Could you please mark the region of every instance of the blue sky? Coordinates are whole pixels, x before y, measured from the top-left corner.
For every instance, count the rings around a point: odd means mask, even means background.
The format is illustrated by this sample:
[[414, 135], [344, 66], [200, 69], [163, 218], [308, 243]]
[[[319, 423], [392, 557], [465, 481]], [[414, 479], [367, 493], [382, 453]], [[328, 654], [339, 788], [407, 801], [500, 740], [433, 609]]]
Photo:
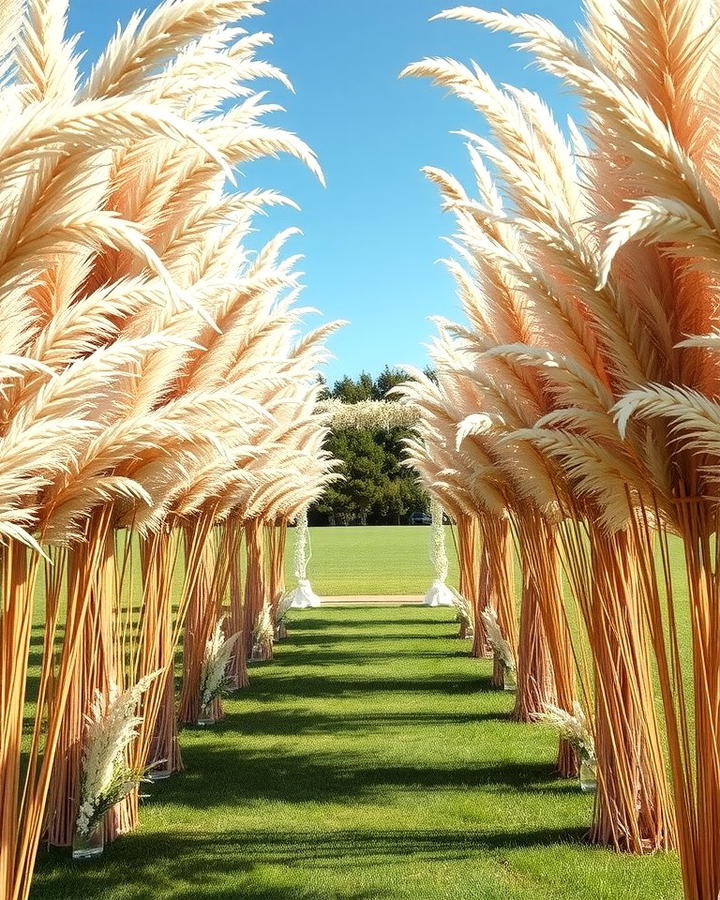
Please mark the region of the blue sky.
[[[465, 150], [462, 140], [451, 132], [458, 129], [483, 130], [482, 120], [471, 108], [425, 81], [396, 78], [401, 68], [425, 56], [449, 56], [465, 62], [475, 60], [497, 80], [539, 90], [562, 121], [574, 107], [558, 83], [530, 67], [528, 55], [511, 50], [508, 36], [487, 34], [481, 27], [459, 22], [428, 22], [429, 16], [456, 3], [439, 0], [269, 0], [265, 15], [250, 22], [253, 29], [273, 32], [276, 43], [262, 54], [289, 74], [297, 92], [293, 96], [280, 85], [270, 85], [272, 99], [288, 109], [275, 122], [298, 133], [317, 151], [329, 184], [325, 190], [295, 161], [288, 158], [253, 163], [243, 171], [242, 187], [273, 187], [292, 197], [303, 209], [275, 212], [255, 237], [258, 243], [280, 228], [298, 224], [304, 235], [294, 239], [291, 251], [303, 253], [306, 289], [302, 301], [321, 310], [324, 318], [346, 318], [352, 323], [331, 340], [335, 358], [326, 371], [329, 380], [366, 370], [376, 375], [386, 363], [426, 364], [424, 345], [433, 330], [426, 317], [437, 314], [456, 319], [460, 316], [451, 280], [437, 260], [446, 253], [442, 237], [452, 232], [452, 221], [440, 212], [437, 194], [419, 170], [425, 165], [441, 166], [468, 182]], [[126, 22], [139, 0], [71, 0], [70, 31], [84, 33], [80, 46], [93, 60], [119, 21]], [[580, 16], [580, 0], [486, 0], [484, 7], [545, 15], [568, 31]]]

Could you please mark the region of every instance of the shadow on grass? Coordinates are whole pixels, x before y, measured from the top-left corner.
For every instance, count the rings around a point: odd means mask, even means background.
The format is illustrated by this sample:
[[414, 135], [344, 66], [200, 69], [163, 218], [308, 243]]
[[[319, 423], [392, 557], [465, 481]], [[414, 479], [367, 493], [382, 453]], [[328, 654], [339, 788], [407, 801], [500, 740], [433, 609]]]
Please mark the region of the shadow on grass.
[[[287, 881], [293, 880], [292, 870], [297, 867], [338, 871], [386, 866], [396, 860], [412, 856], [416, 862], [470, 859], [482, 853], [544, 847], [583, 839], [583, 830], [548, 828], [511, 833], [496, 831], [413, 829], [334, 830], [317, 832], [260, 830], [164, 835], [135, 833], [110, 846], [101, 862], [73, 866], [68, 859], [68, 851], [45, 853], [42, 872], [36, 880], [31, 900], [82, 900], [113, 897], [152, 898], [160, 895], [175, 898], [239, 898], [264, 898], [270, 900], [318, 900], [329, 896], [326, 892], [317, 893], [308, 885], [275, 887], [261, 884], [267, 872], [258, 871], [262, 867], [282, 867]], [[368, 900], [394, 896], [374, 889], [369, 891], [333, 891], [335, 900]], [[102, 878], [102, 893], [98, 893], [98, 878]]]
[[[339, 643], [359, 643], [366, 644], [374, 642], [405, 644], [408, 640], [418, 643], [425, 641], [435, 643], [443, 639], [443, 635], [438, 635], [436, 630], [429, 629], [423, 632], [403, 633], [388, 635], [387, 630], [375, 632], [367, 631], [363, 634], [327, 629], [319, 634], [314, 631], [305, 631], [297, 628], [294, 624], [289, 623], [289, 638], [298, 640], [302, 648], [318, 646], [327, 647], [333, 646]], [[453, 622], [444, 623], [448, 628], [448, 635], [450, 639], [457, 630], [457, 623]], [[396, 626], [402, 623], [388, 623], [387, 629], [391, 624]], [[284, 647], [284, 643], [278, 646]]]
[[[356, 652], [339, 650], [333, 651], [329, 645], [318, 650], [294, 650], [290, 653], [276, 653], [275, 662], [280, 666], [296, 666], [301, 665], [322, 667], [342, 665], [346, 667], [367, 665], [375, 662], [397, 660], [403, 656], [397, 649], [360, 651]], [[413, 653], [413, 658], [419, 660], [425, 660], [451, 658], [457, 656], [464, 656], [469, 657], [469, 648], [459, 652], [454, 649], [448, 653], [443, 650], [428, 651], [424, 650], [418, 650]]]
[[159, 786], [157, 796], [163, 802], [200, 810], [267, 801], [296, 804], [317, 803], [333, 804], [381, 802], [396, 791], [422, 792], [455, 791], [461, 793], [481, 787], [547, 796], [577, 794], [576, 781], [560, 781], [546, 763], [536, 763], [492, 761], [473, 765], [454, 765], [442, 766], [430, 759], [426, 765], [383, 765], [381, 761], [359, 753], [291, 753], [276, 749], [269, 755], [244, 748], [240, 739], [236, 748], [216, 745], [187, 745], [182, 752], [188, 772]]
[[[349, 614], [347, 607], [329, 608], [320, 612], [292, 614], [287, 623], [294, 632], [322, 630], [331, 635], [338, 636], [347, 630], [362, 629], [365, 636], [388, 627], [422, 626], [427, 629], [448, 625], [454, 623], [454, 614], [450, 611], [446, 614], [439, 614], [424, 607], [396, 607], [397, 613], [396, 617], [379, 618], [373, 617], [369, 622], [367, 615], [357, 614], [353, 607], [353, 615]], [[365, 607], [366, 611], [375, 607]]]
[[309, 675], [299, 678], [279, 675], [279, 670], [293, 668], [290, 660], [283, 664], [279, 660], [274, 664], [276, 673], [266, 679], [258, 680], [250, 688], [253, 700], [263, 702], [277, 702], [289, 697], [308, 698], [344, 698], [359, 694], [367, 697], [369, 693], [380, 694], [461, 695], [470, 695], [491, 689], [490, 675], [458, 678], [376, 678], [370, 669], [366, 677], [360, 677]]
[[[307, 869], [347, 871], [388, 866], [409, 857], [430, 862], [472, 858], [483, 853], [582, 841], [584, 831], [574, 828], [540, 828], [515, 831], [414, 827], [417, 817], [403, 830], [382, 828], [382, 813], [365, 829], [330, 828], [324, 819], [318, 831], [301, 830], [304, 804], [385, 804], [394, 793], [414, 795], [414, 805], [437, 792], [457, 792], [458, 797], [477, 788], [551, 798], [578, 792], [576, 784], [557, 780], [548, 763], [467, 759], [455, 764], [436, 751], [426, 756], [427, 741], [455, 740], [448, 728], [507, 722], [508, 714], [501, 710], [443, 711], [444, 697], [468, 698], [468, 703], [490, 687], [488, 678], [469, 668], [453, 678], [443, 664], [433, 666], [438, 675], [427, 675], [427, 659], [454, 659], [455, 653], [418, 653], [432, 634], [415, 637], [415, 647], [405, 633], [381, 635], [382, 639], [397, 643], [397, 653], [363, 653], [360, 641], [372, 643], [374, 626], [403, 627], [408, 619], [371, 619], [372, 627], [357, 637], [357, 654], [331, 649], [348, 640], [347, 625], [364, 625], [363, 617], [338, 618], [338, 628], [318, 615], [303, 621], [275, 662], [253, 669], [251, 688], [234, 696], [229, 715], [210, 732], [197, 732], [182, 744], [187, 772], [148, 789], [153, 796], [146, 802], [182, 810], [194, 828], [169, 825], [158, 833], [139, 831], [112, 844], [99, 863], [72, 865], [68, 850], [42, 852], [31, 900], [154, 900], [159, 897], [181, 900], [246, 898], [250, 900], [378, 900], [394, 896], [383, 889], [318, 889], [308, 879]], [[377, 736], [363, 751], [362, 737], [398, 731], [406, 733], [420, 747], [398, 762], [384, 761]], [[311, 753], [302, 735], [357, 736], [357, 750]], [[297, 807], [297, 830], [272, 830], [272, 809], [277, 803]], [[225, 831], [219, 818], [229, 809], [250, 810], [248, 829], [240, 830], [231, 814]], [[360, 676], [351, 665], [371, 658], [384, 677]], [[330, 714], [323, 709], [324, 699], [348, 700], [346, 713]], [[510, 698], [496, 692], [486, 706], [510, 706]], [[277, 738], [268, 749], [259, 748], [257, 738]], [[423, 615], [416, 624], [449, 625]], [[403, 694], [421, 709], [402, 709]], [[387, 694], [401, 708], [389, 711]], [[244, 709], [243, 698], [253, 701], [253, 709]], [[476, 740], [476, 732], [467, 732], [467, 741]], [[319, 674], [306, 668], [324, 665]], [[394, 678], [391, 658], [398, 660]]]
[[264, 735], [329, 735], [351, 733], [367, 734], [399, 730], [405, 731], [413, 727], [425, 728], [429, 726], [441, 728], [489, 722], [509, 722], [509, 713], [495, 712], [463, 713], [435, 713], [431, 712], [393, 713], [364, 713], [356, 716], [345, 714], [332, 715], [285, 709], [270, 715], [264, 711], [241, 712], [229, 715], [215, 727], [221, 733], [225, 731], [237, 732], [243, 736]]

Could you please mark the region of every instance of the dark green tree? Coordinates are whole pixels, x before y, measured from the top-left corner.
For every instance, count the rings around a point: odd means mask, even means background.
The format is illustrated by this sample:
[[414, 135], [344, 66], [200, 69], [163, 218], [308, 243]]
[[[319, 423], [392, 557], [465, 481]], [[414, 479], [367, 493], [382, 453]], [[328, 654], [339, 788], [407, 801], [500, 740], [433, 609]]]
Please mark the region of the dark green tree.
[[[334, 431], [328, 439], [327, 448], [342, 464], [339, 472], [344, 478], [332, 486], [311, 512], [312, 521], [318, 523], [325, 522], [332, 525], [379, 523], [401, 524], [407, 521], [413, 511], [426, 511], [429, 505], [426, 493], [419, 487], [414, 473], [402, 464], [402, 441], [410, 434], [409, 430], [396, 428], [391, 430], [345, 429]], [[338, 381], [323, 395], [347, 403], [386, 399], [387, 391], [408, 378], [407, 372], [387, 366], [375, 380], [365, 371], [356, 379], [346, 376]]]
[[401, 369], [393, 368], [386, 366], [375, 381], [372, 399], [379, 400], [387, 399], [391, 401], [396, 398], [386, 396], [390, 390], [396, 386], [408, 380], [408, 373]]
[[331, 392], [332, 397], [346, 403], [356, 403], [373, 398], [375, 388], [373, 379], [368, 373], [362, 372], [357, 381], [347, 376], [336, 382]]

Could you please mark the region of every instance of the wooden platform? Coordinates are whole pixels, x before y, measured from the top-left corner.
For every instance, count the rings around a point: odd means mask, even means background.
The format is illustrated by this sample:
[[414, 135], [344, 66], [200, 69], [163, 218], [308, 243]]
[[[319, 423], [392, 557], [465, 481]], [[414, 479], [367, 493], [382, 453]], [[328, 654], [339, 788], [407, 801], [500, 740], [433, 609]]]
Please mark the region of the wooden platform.
[[387, 606], [410, 605], [421, 605], [424, 600], [424, 596], [420, 595], [362, 595], [358, 596], [327, 596], [321, 598], [323, 606]]

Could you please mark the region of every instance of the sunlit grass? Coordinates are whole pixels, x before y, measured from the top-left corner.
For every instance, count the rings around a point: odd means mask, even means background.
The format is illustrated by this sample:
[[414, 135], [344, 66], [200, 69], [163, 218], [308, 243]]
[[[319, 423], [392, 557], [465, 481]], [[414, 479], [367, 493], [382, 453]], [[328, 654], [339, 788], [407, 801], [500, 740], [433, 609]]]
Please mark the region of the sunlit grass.
[[[210, 733], [187, 729], [181, 737], [187, 773], [152, 788], [141, 814], [141, 830], [109, 847], [99, 864], [71, 865], [68, 850], [42, 854], [33, 896], [39, 900], [129, 900], [133, 898], [267, 898], [271, 900], [370, 900], [374, 898], [474, 898], [600, 900], [674, 900], [681, 896], [675, 856], [639, 859], [590, 848], [582, 842], [591, 817], [591, 801], [551, 775], [556, 739], [546, 728], [512, 725], [507, 718], [512, 698], [489, 689], [489, 663], [467, 658], [467, 645], [452, 638], [456, 630], [450, 611], [392, 607], [322, 610], [293, 614], [290, 640], [278, 648], [275, 662], [253, 668], [251, 688], [227, 703], [228, 718]], [[312, 529], [311, 577], [319, 594], [422, 594], [432, 576], [428, 553], [429, 529], [421, 527]]]
[[489, 662], [468, 659], [449, 612], [413, 607], [324, 609], [294, 614], [289, 641], [279, 648], [276, 662], [254, 668], [251, 688], [227, 704], [228, 716], [213, 732], [187, 730], [181, 738], [188, 772], [156, 787], [142, 809], [142, 829], [110, 846], [101, 862], [72, 866], [66, 850], [43, 855], [33, 893], [34, 900], [162, 898], [267, 898], [271, 900], [342, 900], [460, 898], [611, 900], [673, 900], [681, 896], [675, 856], [634, 858], [588, 847], [582, 841], [590, 819], [592, 801], [551, 774], [556, 740], [546, 728], [510, 724], [511, 696], [489, 689]]
[[[383, 594], [400, 595], [425, 594], [434, 576], [430, 559], [430, 528], [426, 526], [380, 526], [368, 527], [350, 526], [329, 528], [316, 527], [310, 530], [312, 557], [308, 572], [314, 588], [320, 595], [374, 595]], [[452, 530], [448, 526], [446, 540], [451, 569], [450, 578], [455, 585], [457, 577], [457, 566], [454, 552]], [[293, 529], [290, 533], [287, 572], [291, 573]]]

